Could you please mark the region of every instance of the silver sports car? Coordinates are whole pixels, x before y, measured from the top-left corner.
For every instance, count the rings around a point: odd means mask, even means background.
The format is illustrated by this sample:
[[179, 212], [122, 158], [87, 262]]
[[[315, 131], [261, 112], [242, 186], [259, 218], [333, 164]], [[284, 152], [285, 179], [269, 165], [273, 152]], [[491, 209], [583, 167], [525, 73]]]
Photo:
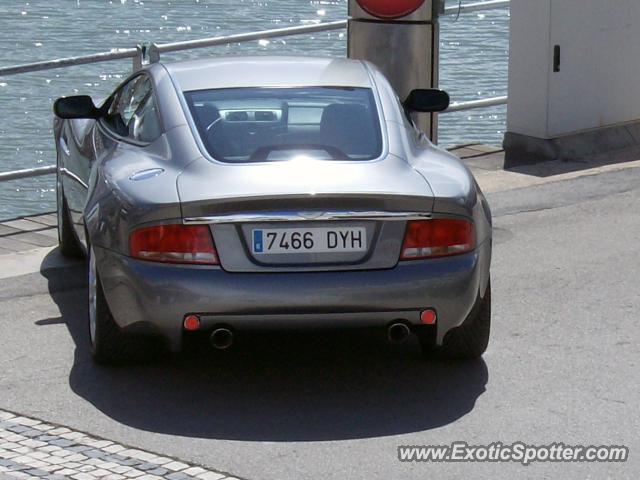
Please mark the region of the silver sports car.
[[94, 359], [102, 364], [130, 359], [146, 335], [162, 339], [170, 351], [179, 351], [189, 336], [203, 335], [219, 350], [230, 347], [236, 331], [268, 328], [369, 327], [385, 329], [391, 342], [400, 342], [415, 333], [427, 357], [472, 358], [484, 354], [489, 338], [491, 310], [490, 266], [492, 243], [491, 213], [488, 204], [469, 170], [456, 157], [434, 146], [413, 124], [410, 113], [440, 111], [448, 107], [449, 95], [439, 90], [416, 90], [402, 103], [384, 76], [370, 63], [344, 59], [276, 57], [225, 57], [213, 59], [149, 65], [125, 80], [99, 108], [86, 95], [57, 99], [54, 124], [58, 168], [57, 185], [60, 249], [66, 255], [88, 255], [88, 330]]

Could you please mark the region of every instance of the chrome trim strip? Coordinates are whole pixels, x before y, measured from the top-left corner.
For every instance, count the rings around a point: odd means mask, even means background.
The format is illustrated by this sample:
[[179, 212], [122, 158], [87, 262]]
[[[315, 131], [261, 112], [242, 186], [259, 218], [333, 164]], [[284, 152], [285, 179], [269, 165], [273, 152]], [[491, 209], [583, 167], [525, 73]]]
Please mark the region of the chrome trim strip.
[[62, 167], [59, 169], [60, 173], [61, 173], [77, 183], [77, 184], [81, 185], [84, 189], [88, 189], [89, 188], [87, 184], [79, 177], [75, 174], [66, 168]]
[[70, 156], [71, 153], [66, 141], [65, 140], [62, 136], [59, 139], [59, 144], [62, 150], [65, 154], [65, 155]]
[[184, 225], [214, 224], [259, 223], [286, 222], [317, 221], [350, 220], [369, 220], [398, 221], [420, 220], [431, 219], [431, 214], [424, 212], [397, 212], [375, 211], [341, 211], [319, 212], [308, 211], [310, 212], [251, 212], [245, 213], [214, 216], [198, 217], [192, 217], [183, 219]]

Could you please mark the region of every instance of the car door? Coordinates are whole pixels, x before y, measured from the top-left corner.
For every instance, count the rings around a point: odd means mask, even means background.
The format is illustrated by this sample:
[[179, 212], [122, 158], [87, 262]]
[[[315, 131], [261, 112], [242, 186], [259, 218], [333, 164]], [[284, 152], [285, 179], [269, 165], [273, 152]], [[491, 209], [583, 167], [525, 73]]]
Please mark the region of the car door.
[[77, 119], [64, 121], [58, 139], [58, 162], [60, 166], [60, 179], [73, 226], [80, 237], [83, 232], [83, 212], [87, 197], [89, 171], [95, 155], [92, 138], [96, 120], [84, 119]]
[[133, 96], [133, 90], [136, 84], [137, 77], [119, 88], [105, 103], [104, 108], [108, 107], [107, 114], [104, 118], [97, 121], [83, 119], [70, 121], [65, 124], [59, 138], [59, 148], [62, 158], [62, 182], [74, 229], [82, 244], [86, 246], [84, 224], [84, 216], [86, 204], [88, 199], [91, 171], [96, 161], [105, 151], [104, 146], [114, 143], [104, 142], [97, 126], [101, 123], [109, 123], [113, 125], [113, 129], [127, 135], [127, 125], [121, 123], [121, 116], [117, 114], [121, 108], [128, 108]]
[[73, 172], [80, 182], [77, 183], [83, 188], [82, 195], [76, 194], [73, 209], [81, 213], [76, 224], [78, 238], [85, 244], [84, 216], [90, 213], [86, 211], [92, 184], [91, 176], [96, 175], [101, 163], [121, 155], [123, 151], [133, 148], [141, 148], [150, 143], [161, 135], [160, 121], [156, 111], [151, 81], [147, 74], [140, 73], [130, 79], [120, 86], [105, 102], [101, 109], [105, 113], [95, 124], [90, 136], [92, 147], [91, 155], [82, 155]]

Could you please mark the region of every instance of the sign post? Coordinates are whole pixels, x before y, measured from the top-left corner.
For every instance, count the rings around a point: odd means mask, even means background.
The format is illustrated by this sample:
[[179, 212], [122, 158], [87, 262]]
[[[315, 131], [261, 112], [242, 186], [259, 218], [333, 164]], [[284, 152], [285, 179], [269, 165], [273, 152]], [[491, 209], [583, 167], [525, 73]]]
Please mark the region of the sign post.
[[[438, 70], [439, 38], [438, 13], [445, 3], [438, 0], [349, 0], [348, 53], [349, 58], [366, 60], [375, 64], [388, 78], [403, 101], [414, 88], [438, 88]], [[437, 142], [437, 118], [435, 114], [420, 114], [415, 119], [417, 124], [429, 137], [432, 141]]]

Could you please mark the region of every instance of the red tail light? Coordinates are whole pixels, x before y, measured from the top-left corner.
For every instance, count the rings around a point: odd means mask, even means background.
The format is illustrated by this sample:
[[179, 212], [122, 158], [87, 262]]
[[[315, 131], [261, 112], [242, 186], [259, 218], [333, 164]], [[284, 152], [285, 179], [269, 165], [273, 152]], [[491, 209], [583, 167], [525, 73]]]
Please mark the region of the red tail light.
[[144, 260], [157, 262], [218, 265], [218, 259], [210, 230], [207, 226], [202, 225], [194, 226], [188, 226], [176, 224], [142, 228], [133, 232], [130, 237], [130, 253], [132, 257]]
[[473, 250], [476, 245], [474, 224], [466, 220], [450, 219], [434, 219], [423, 221], [412, 221], [408, 222], [401, 254], [401, 260], [412, 260], [446, 256], [462, 254]]

